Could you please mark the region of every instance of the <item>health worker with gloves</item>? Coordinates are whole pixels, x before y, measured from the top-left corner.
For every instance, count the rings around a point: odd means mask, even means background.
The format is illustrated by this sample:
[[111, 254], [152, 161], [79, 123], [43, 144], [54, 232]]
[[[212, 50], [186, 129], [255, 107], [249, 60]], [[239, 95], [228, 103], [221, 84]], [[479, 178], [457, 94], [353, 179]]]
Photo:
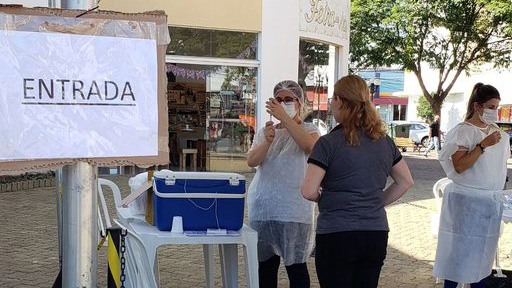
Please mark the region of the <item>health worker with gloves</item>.
[[439, 155], [439, 159], [444, 170], [452, 183], [447, 186], [444, 191], [435, 261], [433, 275], [441, 279], [445, 279], [444, 288], [455, 288], [458, 283], [471, 283], [471, 288], [485, 287], [485, 279], [491, 272], [500, 231], [500, 225], [503, 209], [503, 197], [502, 190], [506, 181], [507, 171], [506, 163], [510, 155], [510, 145], [508, 135], [499, 129], [495, 123], [498, 119], [497, 110], [500, 100], [500, 93], [492, 86], [479, 83], [474, 86], [468, 105], [465, 121], [459, 124], [449, 131], [445, 139], [445, 143]]
[[313, 244], [313, 204], [302, 197], [300, 189], [304, 179], [307, 158], [320, 134], [318, 129], [313, 123], [304, 123], [301, 118], [304, 105], [304, 93], [301, 87], [296, 82], [289, 80], [279, 82], [274, 88], [273, 97], [266, 104], [267, 112], [279, 122], [276, 126], [272, 120], [266, 123], [265, 127], [258, 131], [247, 157], [247, 164], [251, 167], [257, 167], [257, 171], [248, 192], [249, 225], [258, 232], [259, 287], [272, 288], [277, 287], [278, 269], [282, 258], [286, 268], [291, 288], [311, 287], [306, 261], [311, 252]]

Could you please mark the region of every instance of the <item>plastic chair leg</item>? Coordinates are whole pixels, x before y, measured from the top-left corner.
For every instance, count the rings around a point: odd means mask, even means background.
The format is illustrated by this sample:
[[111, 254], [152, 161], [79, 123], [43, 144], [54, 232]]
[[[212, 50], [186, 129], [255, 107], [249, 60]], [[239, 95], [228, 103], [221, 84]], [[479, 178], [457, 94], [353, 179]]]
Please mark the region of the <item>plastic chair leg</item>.
[[203, 244], [203, 252], [205, 267], [205, 271], [207, 286], [209, 288], [214, 288], [215, 286], [215, 272], [214, 251], [214, 245], [207, 244]]
[[238, 251], [237, 244], [223, 244], [219, 245], [223, 282], [224, 287], [229, 288], [238, 288]]
[[500, 266], [499, 255], [499, 246], [496, 247], [495, 259], [496, 269], [496, 273], [494, 275], [495, 277], [502, 278], [506, 278], [507, 276], [505, 274], [504, 275]]
[[247, 288], [258, 288], [259, 286], [258, 270], [259, 262], [258, 264], [257, 243], [257, 233], [249, 233], [245, 239], [244, 248], [245, 263], [247, 283]]
[[159, 271], [157, 255], [157, 246], [152, 245], [147, 243], [151, 243], [151, 241], [147, 241], [147, 239], [143, 239], [144, 246], [148, 258], [148, 262], [151, 266], [150, 265], [150, 270], [153, 271], [153, 274], [156, 282], [158, 286], [160, 286], [159, 277]]

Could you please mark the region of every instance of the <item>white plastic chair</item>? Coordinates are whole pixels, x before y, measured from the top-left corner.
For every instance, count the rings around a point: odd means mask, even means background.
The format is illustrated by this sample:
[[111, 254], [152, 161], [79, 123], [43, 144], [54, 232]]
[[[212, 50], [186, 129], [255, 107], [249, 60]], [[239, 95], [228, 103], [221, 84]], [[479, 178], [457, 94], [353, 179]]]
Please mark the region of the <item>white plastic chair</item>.
[[433, 236], [433, 237], [437, 238], [438, 234], [439, 225], [440, 217], [440, 213], [442, 206], [442, 195], [444, 195], [444, 190], [448, 184], [452, 183], [451, 179], [446, 178], [442, 178], [435, 183], [433, 187], [433, 192], [436, 203], [437, 208], [437, 212], [432, 214], [431, 217], [431, 232]]
[[205, 271], [207, 282], [207, 287], [211, 288], [214, 287], [215, 266], [213, 256], [213, 245], [219, 245], [223, 281], [224, 287], [238, 287], [238, 251], [237, 246], [240, 244], [244, 246], [244, 253], [247, 282], [247, 288], [259, 288], [258, 271], [257, 244], [257, 232], [245, 225], [242, 228], [239, 235], [195, 236], [190, 237], [182, 234], [172, 234], [168, 231], [161, 231], [146, 222], [142, 215], [133, 215], [130, 209], [122, 207], [120, 190], [114, 182], [100, 178], [98, 181], [98, 192], [104, 215], [107, 226], [110, 226], [110, 220], [104, 195], [101, 185], [110, 187], [114, 195], [114, 200], [119, 223], [124, 226], [141, 240], [147, 255], [151, 270], [154, 271], [155, 280], [158, 284], [158, 270], [157, 251], [158, 247], [163, 245], [184, 244], [202, 244], [205, 264]]

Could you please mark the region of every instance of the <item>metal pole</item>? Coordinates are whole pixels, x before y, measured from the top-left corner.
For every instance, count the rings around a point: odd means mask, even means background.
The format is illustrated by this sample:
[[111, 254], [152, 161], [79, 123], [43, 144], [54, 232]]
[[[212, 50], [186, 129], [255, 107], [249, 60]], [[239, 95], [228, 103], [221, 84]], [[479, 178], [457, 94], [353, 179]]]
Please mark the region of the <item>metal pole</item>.
[[[62, 200], [62, 287], [71, 288], [92, 288], [97, 287], [97, 264], [98, 260], [96, 247], [98, 239], [97, 166], [82, 161], [75, 164], [63, 167], [62, 172], [63, 187]], [[59, 0], [61, 9], [70, 9], [87, 10], [97, 6], [97, 0]]]
[[56, 192], [57, 214], [58, 233], [59, 237], [58, 236], [59, 243], [59, 262], [61, 266], [62, 264], [62, 247], [63, 243], [62, 238], [63, 234], [62, 233], [62, 224], [63, 226], [62, 217], [62, 190], [63, 192], [62, 183], [62, 169], [60, 169], [56, 171]]
[[60, 5], [61, 0], [48, 0], [48, 7], [53, 8], [60, 8], [61, 4]]
[[63, 267], [62, 287], [77, 288], [81, 288], [85, 287], [90, 288], [97, 286], [97, 253], [96, 248], [98, 239], [97, 188], [97, 166], [82, 161], [75, 164], [66, 166], [62, 169], [63, 173], [63, 193], [62, 197], [63, 209], [63, 254], [62, 269]]
[[72, 9], [87, 10], [93, 8], [97, 5], [98, 1], [96, 0], [60, 0], [61, 8], [64, 9]]

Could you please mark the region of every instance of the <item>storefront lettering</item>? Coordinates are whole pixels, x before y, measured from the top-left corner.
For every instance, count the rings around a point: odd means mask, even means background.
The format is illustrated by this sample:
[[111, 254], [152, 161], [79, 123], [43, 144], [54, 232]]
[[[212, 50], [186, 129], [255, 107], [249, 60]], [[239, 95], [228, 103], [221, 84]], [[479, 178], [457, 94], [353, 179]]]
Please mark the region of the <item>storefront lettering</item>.
[[310, 24], [315, 23], [322, 26], [335, 29], [334, 35], [340, 36], [341, 33], [347, 33], [349, 29], [348, 11], [340, 11], [336, 5], [337, 4], [332, 4], [327, 0], [308, 0], [310, 8], [304, 12], [304, 18], [306, 23]]
[[330, 27], [341, 26], [341, 16], [337, 15], [335, 11], [329, 7], [329, 3], [322, 0], [309, 0], [311, 6], [310, 13], [306, 12], [305, 17], [307, 23], [310, 23], [314, 21], [319, 24]]
[[[124, 101], [126, 100], [135, 102], [135, 96], [130, 82], [126, 82], [121, 85], [113, 81], [95, 81], [85, 82], [81, 80], [55, 79], [43, 79], [23, 78], [23, 94], [25, 100], [43, 100], [47, 101], [52, 100], [56, 101], [69, 99], [76, 100], [80, 100], [93, 102], [98, 101], [110, 101], [117, 100]], [[120, 93], [120, 87], [122, 87], [122, 93]]]

